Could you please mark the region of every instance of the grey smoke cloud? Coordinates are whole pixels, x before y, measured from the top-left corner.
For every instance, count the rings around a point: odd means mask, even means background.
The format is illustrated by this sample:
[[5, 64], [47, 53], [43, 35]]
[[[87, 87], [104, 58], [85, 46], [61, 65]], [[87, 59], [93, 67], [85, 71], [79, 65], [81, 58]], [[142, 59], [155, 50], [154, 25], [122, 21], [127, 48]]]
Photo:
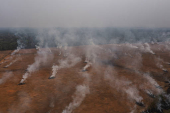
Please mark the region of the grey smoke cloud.
[[170, 6], [169, 8], [170, 0], [35, 0], [24, 1], [22, 0], [0, 0], [0, 27], [155, 27], [170, 27], [170, 12], [169, 14]]

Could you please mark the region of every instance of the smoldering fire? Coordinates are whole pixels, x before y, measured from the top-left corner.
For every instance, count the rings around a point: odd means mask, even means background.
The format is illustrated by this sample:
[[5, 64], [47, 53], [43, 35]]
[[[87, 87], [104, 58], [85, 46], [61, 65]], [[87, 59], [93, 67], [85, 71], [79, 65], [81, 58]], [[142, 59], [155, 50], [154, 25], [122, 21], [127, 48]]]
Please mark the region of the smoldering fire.
[[[41, 72], [46, 71], [46, 73], [42, 76], [46, 76], [46, 78], [55, 80], [46, 80], [49, 82], [58, 82], [59, 88], [61, 90], [64, 83], [65, 84], [73, 84], [75, 88], [75, 92], [72, 92], [73, 96], [72, 100], [68, 104], [64, 103], [63, 105], [68, 105], [63, 107], [63, 113], [69, 113], [74, 112], [74, 110], [80, 106], [86, 98], [89, 99], [87, 95], [91, 96], [90, 92], [94, 93], [99, 91], [98, 95], [102, 93], [100, 91], [103, 90], [102, 94], [105, 90], [105, 87], [111, 87], [110, 94], [114, 95], [115, 92], [123, 97], [127, 102], [132, 103], [129, 105], [137, 106], [132, 109], [134, 107], [128, 108], [134, 112], [138, 112], [137, 109], [143, 109], [142, 107], [148, 106], [146, 100], [151, 97], [153, 101], [157, 95], [162, 94], [164, 90], [159, 83], [152, 73], [142, 72], [145, 71], [150, 71], [150, 68], [153, 72], [155, 67], [149, 67], [146, 63], [147, 69], [143, 66], [146, 62], [143, 61], [148, 55], [150, 59], [153, 57], [158, 59], [159, 52], [156, 52], [159, 50], [155, 50], [154, 45], [150, 45], [148, 42], [144, 43], [140, 43], [132, 44], [131, 43], [119, 44], [97, 45], [94, 38], [94, 40], [87, 41], [90, 45], [71, 47], [73, 46], [68, 47], [67, 40], [62, 39], [58, 36], [63, 36], [63, 34], [52, 34], [54, 38], [60, 40], [54, 43], [61, 44], [56, 47], [58, 48], [47, 47], [50, 45], [45, 43], [49, 40], [46, 38], [40, 41], [39, 46], [36, 46], [37, 52], [34, 58], [34, 62], [26, 68], [26, 72], [22, 75], [22, 79], [18, 85], [23, 85], [28, 82], [28, 85], [23, 86], [26, 87], [34, 83], [26, 81], [29, 76], [31, 81], [31, 76], [41, 75]], [[104, 83], [101, 85], [109, 85], [104, 87], [99, 90], [94, 91], [97, 85]], [[158, 60], [152, 65], [157, 66], [159, 61], [159, 66], [163, 65], [163, 62]], [[70, 80], [67, 81], [66, 74], [65, 75], [66, 71], [70, 73], [70, 75], [67, 75]], [[71, 90], [67, 87], [66, 91], [62, 91], [60, 92], [64, 93]], [[166, 64], [166, 69], [168, 69], [163, 72], [170, 70]], [[62, 95], [56, 96], [55, 92], [54, 97], [58, 98]], [[83, 64], [82, 59], [86, 58]], [[65, 79], [66, 81], [63, 83], [62, 79]], [[12, 66], [9, 67], [11, 64], [8, 66], [10, 70]], [[79, 71], [82, 69], [83, 73]], [[77, 75], [80, 77], [73, 77]], [[145, 82], [137, 80], [140, 79]], [[56, 103], [51, 109], [55, 107]], [[42, 79], [45, 81], [45, 77]], [[110, 63], [105, 63], [105, 61], [108, 62]], [[150, 90], [145, 91], [149, 88]], [[125, 61], [128, 59], [130, 61]], [[24, 50], [23, 53], [27, 50]], [[169, 84], [169, 81], [166, 82]], [[165, 75], [168, 73], [164, 73]], [[107, 99], [104, 100], [107, 101]]]

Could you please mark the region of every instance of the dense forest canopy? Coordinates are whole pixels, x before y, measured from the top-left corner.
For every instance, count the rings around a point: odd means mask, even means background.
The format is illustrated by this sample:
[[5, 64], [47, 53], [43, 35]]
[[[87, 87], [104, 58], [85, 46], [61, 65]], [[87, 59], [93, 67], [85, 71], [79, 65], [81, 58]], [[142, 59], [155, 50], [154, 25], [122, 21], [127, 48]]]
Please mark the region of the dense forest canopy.
[[124, 43], [129, 42], [127, 43], [149, 42], [147, 43], [156, 42], [164, 42], [169, 40], [170, 38], [170, 29], [154, 29], [134, 28], [130, 29], [124, 28], [56, 28], [50, 29], [46, 28], [42, 29], [26, 28], [1, 28], [0, 31], [0, 50], [13, 50], [17, 48], [19, 46], [26, 49], [29, 48], [35, 48], [35, 45], [39, 45], [40, 40], [42, 37], [44, 41], [42, 42], [41, 46], [44, 47], [46, 46], [51, 47], [56, 47], [58, 43], [59, 44], [67, 43], [68, 46], [72, 46], [85, 45], [89, 44], [87, 39], [93, 39], [94, 44], [103, 44], [120, 43]]

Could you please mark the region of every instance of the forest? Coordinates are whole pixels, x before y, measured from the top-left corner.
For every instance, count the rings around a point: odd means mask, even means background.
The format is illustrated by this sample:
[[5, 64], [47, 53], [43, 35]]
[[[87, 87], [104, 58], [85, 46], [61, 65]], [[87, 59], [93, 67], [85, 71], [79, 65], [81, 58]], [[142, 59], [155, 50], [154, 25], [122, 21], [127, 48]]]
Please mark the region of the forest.
[[[162, 42], [169, 41], [170, 37], [170, 29], [154, 29], [134, 28], [84, 28], [54, 28], [53, 30], [46, 28], [42, 29], [28, 28], [0, 28], [0, 49], [1, 51], [6, 50], [15, 50], [19, 45], [22, 49], [35, 48], [35, 45], [37, 45], [41, 38], [47, 39], [49, 46], [48, 44], [48, 47], [55, 47], [59, 44], [62, 44], [61, 40], [62, 40], [67, 43], [68, 46], [89, 45], [88, 41], [89, 39], [93, 39], [94, 43], [97, 44], [102, 44], [123, 43], [143, 43], [148, 42], [146, 43], [157, 42]], [[47, 42], [43, 42], [44, 44], [41, 45], [43, 47], [47, 46], [46, 43]], [[51, 34], [51, 30], [52, 32], [53, 34]]]

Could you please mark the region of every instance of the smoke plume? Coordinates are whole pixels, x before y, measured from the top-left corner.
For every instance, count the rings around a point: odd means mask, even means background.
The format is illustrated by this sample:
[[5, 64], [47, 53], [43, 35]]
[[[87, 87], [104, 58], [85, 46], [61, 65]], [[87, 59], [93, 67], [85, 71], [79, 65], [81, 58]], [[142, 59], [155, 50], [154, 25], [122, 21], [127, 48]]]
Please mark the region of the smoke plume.
[[64, 109], [62, 113], [72, 113], [72, 111], [78, 107], [79, 105], [80, 107], [80, 105], [85, 98], [88, 93], [89, 95], [90, 91], [89, 87], [90, 75], [87, 73], [83, 73], [82, 75], [84, 78], [85, 79], [83, 84], [82, 85], [78, 85], [76, 88], [76, 91], [73, 97], [73, 101]]

